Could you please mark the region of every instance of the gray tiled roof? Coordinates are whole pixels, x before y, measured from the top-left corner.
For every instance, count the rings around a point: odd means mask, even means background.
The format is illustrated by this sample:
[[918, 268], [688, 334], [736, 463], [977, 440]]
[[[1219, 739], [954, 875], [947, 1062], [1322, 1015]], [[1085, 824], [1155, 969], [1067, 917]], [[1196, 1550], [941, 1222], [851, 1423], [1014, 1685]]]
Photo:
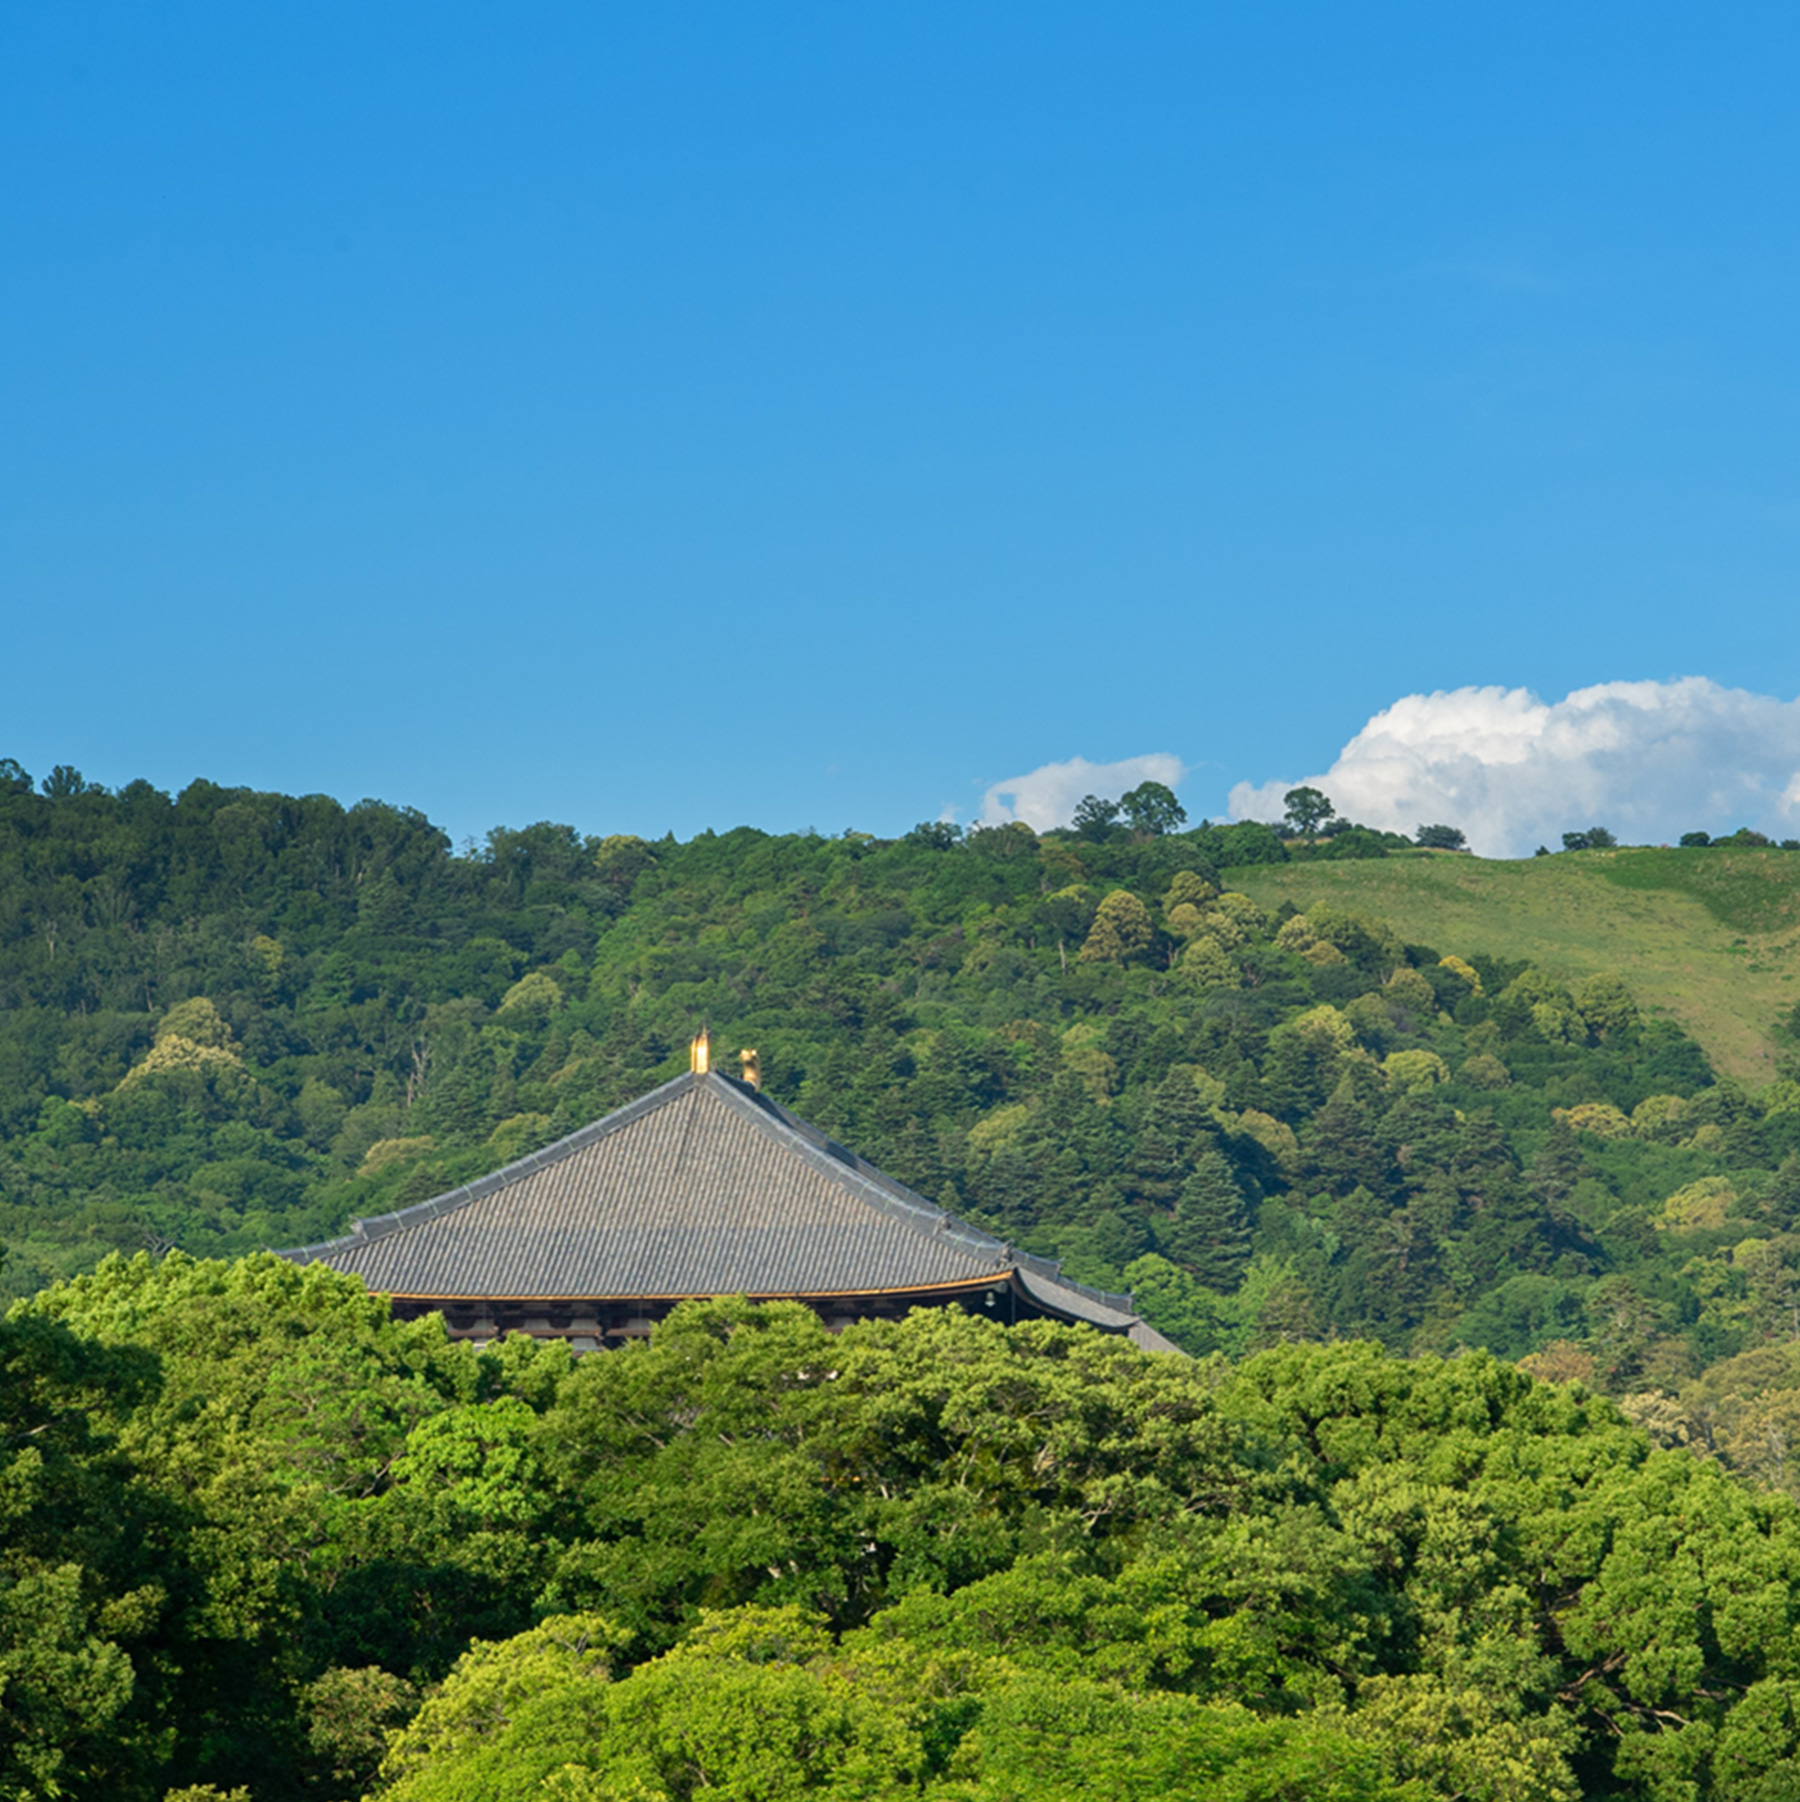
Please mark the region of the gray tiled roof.
[[749, 1087], [717, 1073], [680, 1076], [593, 1125], [469, 1185], [402, 1212], [355, 1223], [349, 1236], [283, 1254], [361, 1275], [371, 1288], [409, 1298], [592, 1299], [711, 1295], [820, 1296], [1018, 1281], [1022, 1290], [1052, 1311], [1120, 1332], [1146, 1332], [1126, 1296], [1105, 1295], [1064, 1279], [1055, 1265], [1019, 1252], [949, 1216]]

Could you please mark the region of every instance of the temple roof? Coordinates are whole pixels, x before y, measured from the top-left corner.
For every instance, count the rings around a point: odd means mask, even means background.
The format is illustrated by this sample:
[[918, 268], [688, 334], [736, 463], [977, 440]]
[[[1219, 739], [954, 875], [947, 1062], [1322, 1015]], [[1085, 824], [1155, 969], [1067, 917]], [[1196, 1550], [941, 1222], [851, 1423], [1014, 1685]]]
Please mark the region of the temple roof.
[[372, 1289], [410, 1300], [657, 1300], [716, 1295], [810, 1298], [1002, 1287], [1010, 1283], [1047, 1311], [1125, 1334], [1151, 1349], [1176, 1350], [1137, 1318], [1129, 1296], [1107, 1294], [1063, 1279], [1057, 1265], [1021, 1252], [943, 1212], [745, 1084], [710, 1071], [679, 1077], [589, 1126], [458, 1190], [396, 1213], [356, 1222], [346, 1237], [282, 1254], [360, 1275]]

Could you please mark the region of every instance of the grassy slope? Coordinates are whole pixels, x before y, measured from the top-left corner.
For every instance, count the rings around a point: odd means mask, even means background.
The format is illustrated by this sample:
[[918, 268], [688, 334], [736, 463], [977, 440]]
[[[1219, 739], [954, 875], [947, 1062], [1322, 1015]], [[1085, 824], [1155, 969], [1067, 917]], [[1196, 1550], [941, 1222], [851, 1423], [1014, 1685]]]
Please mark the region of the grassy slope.
[[1389, 920], [1407, 938], [1447, 953], [1476, 951], [1529, 960], [1565, 978], [1610, 969], [1625, 977], [1644, 1006], [1672, 1014], [1696, 1037], [1720, 1071], [1754, 1088], [1773, 1078], [1776, 1044], [1771, 1029], [1800, 999], [1800, 853], [1646, 849], [1506, 861], [1481, 860], [1458, 854], [1417, 854], [1372, 861], [1255, 867], [1231, 871], [1229, 884], [1267, 905], [1323, 899]]

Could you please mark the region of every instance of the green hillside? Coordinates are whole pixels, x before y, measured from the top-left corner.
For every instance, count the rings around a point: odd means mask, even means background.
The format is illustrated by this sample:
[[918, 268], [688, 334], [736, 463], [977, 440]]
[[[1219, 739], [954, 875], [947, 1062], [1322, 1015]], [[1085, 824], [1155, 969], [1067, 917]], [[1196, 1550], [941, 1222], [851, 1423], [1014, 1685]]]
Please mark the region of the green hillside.
[[1465, 954], [1475, 951], [1531, 962], [1567, 980], [1608, 969], [1623, 976], [1643, 1006], [1676, 1019], [1705, 1049], [1717, 1070], [1754, 1089], [1776, 1075], [1778, 1023], [1800, 1002], [1800, 857], [1780, 850], [1714, 849], [1587, 852], [1515, 861], [1481, 860], [1461, 854], [1421, 852], [1359, 862], [1300, 862], [1233, 869], [1229, 883], [1266, 906], [1324, 900], [1383, 917], [1408, 939]]

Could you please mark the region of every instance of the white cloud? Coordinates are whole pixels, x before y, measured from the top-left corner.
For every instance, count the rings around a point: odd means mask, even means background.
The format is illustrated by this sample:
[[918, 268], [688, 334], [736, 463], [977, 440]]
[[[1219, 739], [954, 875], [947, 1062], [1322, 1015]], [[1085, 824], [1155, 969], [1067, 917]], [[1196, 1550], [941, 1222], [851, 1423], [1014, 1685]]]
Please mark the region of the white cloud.
[[1170, 753], [1154, 753], [1098, 765], [1077, 756], [1065, 762], [1046, 764], [1029, 773], [995, 783], [985, 792], [979, 822], [994, 826], [1019, 819], [1039, 831], [1068, 824], [1078, 802], [1090, 793], [1112, 800], [1145, 781], [1155, 781], [1174, 789], [1186, 774], [1183, 763]]
[[[1667, 682], [1614, 682], [1581, 689], [1552, 704], [1523, 689], [1473, 688], [1404, 697], [1373, 717], [1324, 773], [1297, 779], [1325, 790], [1341, 814], [1380, 828], [1410, 832], [1423, 822], [1462, 826], [1475, 852], [1491, 856], [1526, 856], [1540, 842], [1557, 848], [1562, 832], [1602, 824], [1626, 842], [1672, 842], [1685, 830], [1727, 831], [1746, 824], [1775, 836], [1796, 836], [1800, 823], [1800, 700], [1786, 702], [1694, 677]], [[1236, 785], [1229, 799], [1233, 818], [1279, 819], [1289, 781]]]

